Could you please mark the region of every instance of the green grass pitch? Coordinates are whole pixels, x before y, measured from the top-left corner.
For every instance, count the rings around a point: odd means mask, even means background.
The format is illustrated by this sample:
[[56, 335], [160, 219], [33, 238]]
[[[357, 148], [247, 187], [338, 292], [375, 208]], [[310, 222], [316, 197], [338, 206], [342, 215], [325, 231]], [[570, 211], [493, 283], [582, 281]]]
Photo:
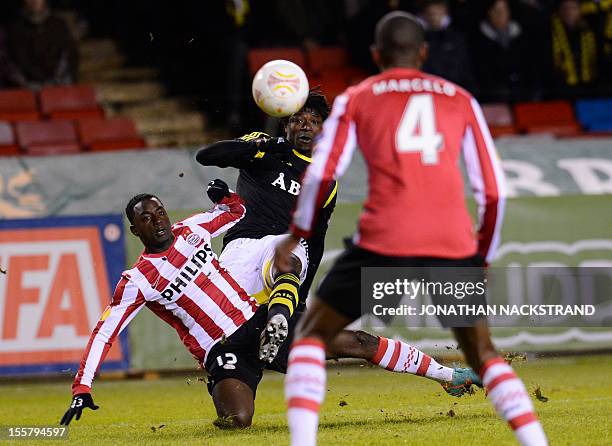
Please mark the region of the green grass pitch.
[[[483, 392], [457, 399], [447, 396], [437, 383], [417, 377], [392, 373], [368, 365], [329, 368], [328, 393], [322, 410], [319, 445], [492, 445], [515, 444], [508, 427], [496, 417]], [[186, 373], [184, 377], [153, 380], [99, 381], [94, 386], [94, 399], [101, 407], [96, 413], [87, 409], [80, 421], [72, 421], [69, 441], [15, 441], [14, 444], [106, 444], [249, 445], [281, 445], [289, 443], [286, 425], [282, 375], [270, 373], [265, 376], [258, 391], [254, 424], [250, 429], [239, 431], [220, 430], [211, 424], [216, 417], [212, 403], [204, 384], [195, 373]], [[597, 445], [612, 444], [612, 356], [593, 356], [534, 360], [515, 364], [515, 369], [524, 380], [531, 394], [538, 385], [547, 402], [542, 402], [534, 398], [534, 404], [553, 445]], [[68, 377], [66, 383], [14, 384], [0, 386], [0, 412], [2, 425], [57, 423], [70, 401]]]

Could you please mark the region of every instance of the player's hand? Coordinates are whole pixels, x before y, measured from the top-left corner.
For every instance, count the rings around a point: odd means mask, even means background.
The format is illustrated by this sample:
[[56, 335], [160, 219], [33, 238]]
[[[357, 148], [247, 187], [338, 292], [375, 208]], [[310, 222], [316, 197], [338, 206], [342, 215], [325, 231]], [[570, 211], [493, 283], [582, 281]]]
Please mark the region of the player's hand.
[[291, 258], [292, 254], [292, 251], [299, 242], [299, 238], [290, 233], [286, 238], [276, 245], [274, 260], [274, 272], [283, 273], [292, 272], [294, 268], [294, 264]]
[[265, 138], [261, 140], [261, 143], [257, 144], [257, 147], [266, 152], [271, 153], [287, 153], [291, 150], [291, 146], [285, 138], [281, 137], [274, 137], [272, 138]]
[[288, 322], [286, 317], [283, 313], [278, 313], [269, 318], [265, 328], [261, 333], [261, 338], [259, 356], [260, 360], [270, 363], [272, 363], [277, 355], [280, 347], [287, 338], [288, 334]]
[[97, 410], [100, 406], [95, 405], [92, 397], [90, 393], [82, 393], [74, 396], [71, 403], [69, 409], [65, 413], [62, 418], [60, 422], [61, 425], [68, 425], [75, 416], [76, 414], [76, 420], [79, 420], [82, 414], [83, 409], [88, 408], [93, 410]]
[[223, 180], [219, 179], [215, 179], [208, 183], [206, 191], [209, 198], [212, 202], [216, 204], [222, 201], [224, 197], [229, 197], [230, 193], [229, 186]]
[[264, 147], [266, 144], [271, 138], [272, 137], [266, 136], [264, 137], [258, 138], [254, 140], [250, 141], [255, 144], [258, 149], [264, 149]]

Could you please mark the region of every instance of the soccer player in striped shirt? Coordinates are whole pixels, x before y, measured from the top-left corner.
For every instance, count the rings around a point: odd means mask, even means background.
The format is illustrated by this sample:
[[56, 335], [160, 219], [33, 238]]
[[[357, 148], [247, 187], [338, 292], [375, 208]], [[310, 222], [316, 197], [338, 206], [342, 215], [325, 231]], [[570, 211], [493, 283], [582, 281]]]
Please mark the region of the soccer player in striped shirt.
[[[360, 267], [422, 267], [437, 275], [440, 267], [452, 268], [473, 267], [483, 269], [493, 257], [499, 241], [504, 208], [504, 179], [494, 145], [479, 105], [469, 93], [445, 79], [425, 74], [419, 70], [427, 54], [423, 28], [415, 17], [403, 12], [394, 12], [383, 17], [377, 25], [372, 56], [382, 72], [365, 80], [336, 98], [330, 117], [326, 121], [311, 164], [305, 174], [289, 237], [277, 246], [274, 266], [281, 272], [287, 270], [290, 251], [300, 238], [308, 237], [326, 189], [346, 170], [356, 145], [360, 148], [368, 167], [369, 194], [361, 216], [354, 246], [348, 249], [338, 259], [318, 289], [316, 298], [302, 319], [290, 353], [285, 387], [292, 446], [315, 445], [319, 410], [325, 394], [325, 347], [347, 324], [361, 316], [360, 287]], [[479, 318], [468, 327], [454, 327], [453, 331], [471, 367], [479, 372], [488, 391], [488, 396], [500, 416], [508, 422], [519, 442], [525, 446], [547, 445], [547, 440], [524, 384], [500, 356], [492, 344], [486, 318]], [[465, 202], [462, 175], [458, 163], [461, 151], [479, 210], [480, 226], [477, 234], [473, 233], [471, 220]]]
[[158, 197], [148, 194], [136, 195], [128, 204], [126, 210], [131, 232], [141, 240], [145, 249], [133, 268], [123, 273], [110, 304], [103, 313], [90, 338], [72, 386], [73, 401], [60, 422], [68, 425], [74, 416], [79, 419], [84, 408], [98, 409], [91, 395], [92, 384], [95, 375], [116, 338], [145, 305], [174, 329], [185, 346], [203, 368], [208, 371], [212, 385], [211, 393], [219, 417], [230, 418], [236, 427], [250, 426], [253, 411], [255, 390], [262, 376], [263, 364], [258, 357], [260, 334], [266, 323], [266, 309], [258, 305], [220, 264], [211, 246], [211, 240], [243, 218], [246, 211], [243, 200], [220, 180], [213, 180], [208, 187], [208, 196], [217, 204], [211, 211], [200, 213], [171, 225], [168, 214]]

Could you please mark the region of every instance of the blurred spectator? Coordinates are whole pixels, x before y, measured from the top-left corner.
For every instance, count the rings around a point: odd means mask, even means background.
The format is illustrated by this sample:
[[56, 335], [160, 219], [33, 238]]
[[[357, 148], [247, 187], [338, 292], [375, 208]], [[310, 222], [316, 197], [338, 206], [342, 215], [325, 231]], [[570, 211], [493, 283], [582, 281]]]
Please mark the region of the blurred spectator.
[[10, 53], [18, 69], [13, 81], [19, 86], [37, 88], [46, 84], [68, 84], [76, 81], [78, 66], [78, 52], [76, 43], [65, 22], [60, 18], [52, 15], [45, 0], [24, 0], [22, 9], [18, 17], [9, 23], [7, 28], [8, 42]]
[[[612, 1], [608, 0], [581, 0], [580, 5], [581, 13], [592, 29], [595, 30], [598, 46], [600, 81], [605, 81], [609, 87], [612, 83]], [[611, 93], [609, 88], [607, 94]]]
[[353, 64], [371, 73], [377, 73], [378, 69], [372, 60], [370, 48], [374, 40], [374, 34], [375, 26], [379, 19], [389, 12], [396, 10], [401, 10], [413, 12], [412, 8], [414, 2], [409, 0], [370, 0], [350, 19], [347, 25], [347, 35], [348, 47], [351, 58]]
[[448, 3], [450, 11], [450, 15], [453, 20], [453, 27], [458, 30], [467, 33], [472, 32], [473, 28], [477, 28], [482, 9], [482, 1], [468, 0], [448, 0]]
[[297, 39], [297, 43], [305, 48], [312, 48], [322, 45], [336, 44], [342, 27], [341, 19], [342, 11], [341, 2], [331, 2], [327, 0], [277, 0], [272, 14], [276, 13], [283, 24], [285, 38], [290, 36]]
[[565, 92], [571, 95], [580, 94], [584, 92], [597, 81], [598, 75], [597, 44], [595, 34], [581, 14], [579, 2], [575, 0], [562, 0], [558, 6], [557, 13], [553, 15], [551, 28], [552, 46], [552, 76], [553, 86], [560, 88], [559, 92]]
[[248, 49], [246, 32], [250, 11], [250, 2], [247, 0], [226, 0], [226, 12], [232, 20], [226, 37], [227, 41], [228, 65], [227, 91], [228, 105], [227, 122], [229, 129], [236, 130], [241, 127], [245, 100], [250, 96], [247, 94], [249, 81], [247, 57]]
[[6, 43], [6, 36], [4, 31], [0, 26], [0, 88], [4, 88], [11, 85], [12, 83], [10, 79], [10, 65], [11, 63], [9, 58], [8, 49]]
[[466, 41], [464, 34], [456, 30], [452, 27], [446, 0], [428, 0], [423, 5], [420, 16], [426, 31], [426, 37], [429, 47], [429, 54], [423, 68], [426, 72], [443, 77], [473, 92], [475, 85], [469, 58]]
[[509, 6], [507, 0], [494, 0], [486, 10], [486, 19], [480, 22], [472, 50], [479, 90], [478, 94], [482, 101], [514, 101], [524, 99], [529, 89], [529, 82], [527, 72], [529, 61], [525, 58], [529, 53], [526, 40], [521, 26], [516, 22], [512, 20]]

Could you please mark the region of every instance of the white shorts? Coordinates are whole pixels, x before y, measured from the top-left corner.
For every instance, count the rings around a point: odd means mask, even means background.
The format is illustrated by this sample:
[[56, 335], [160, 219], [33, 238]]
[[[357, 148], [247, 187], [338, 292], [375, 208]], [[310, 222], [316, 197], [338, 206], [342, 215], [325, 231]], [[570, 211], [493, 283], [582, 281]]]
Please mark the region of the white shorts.
[[[276, 245], [287, 236], [283, 235], [269, 235], [259, 239], [242, 238], [231, 241], [225, 248], [219, 257], [221, 265], [227, 269], [232, 276], [248, 294], [256, 298], [259, 303], [266, 302], [273, 286], [275, 273], [272, 266]], [[301, 261], [300, 284], [306, 278], [308, 262], [307, 244], [301, 239], [292, 252]]]

